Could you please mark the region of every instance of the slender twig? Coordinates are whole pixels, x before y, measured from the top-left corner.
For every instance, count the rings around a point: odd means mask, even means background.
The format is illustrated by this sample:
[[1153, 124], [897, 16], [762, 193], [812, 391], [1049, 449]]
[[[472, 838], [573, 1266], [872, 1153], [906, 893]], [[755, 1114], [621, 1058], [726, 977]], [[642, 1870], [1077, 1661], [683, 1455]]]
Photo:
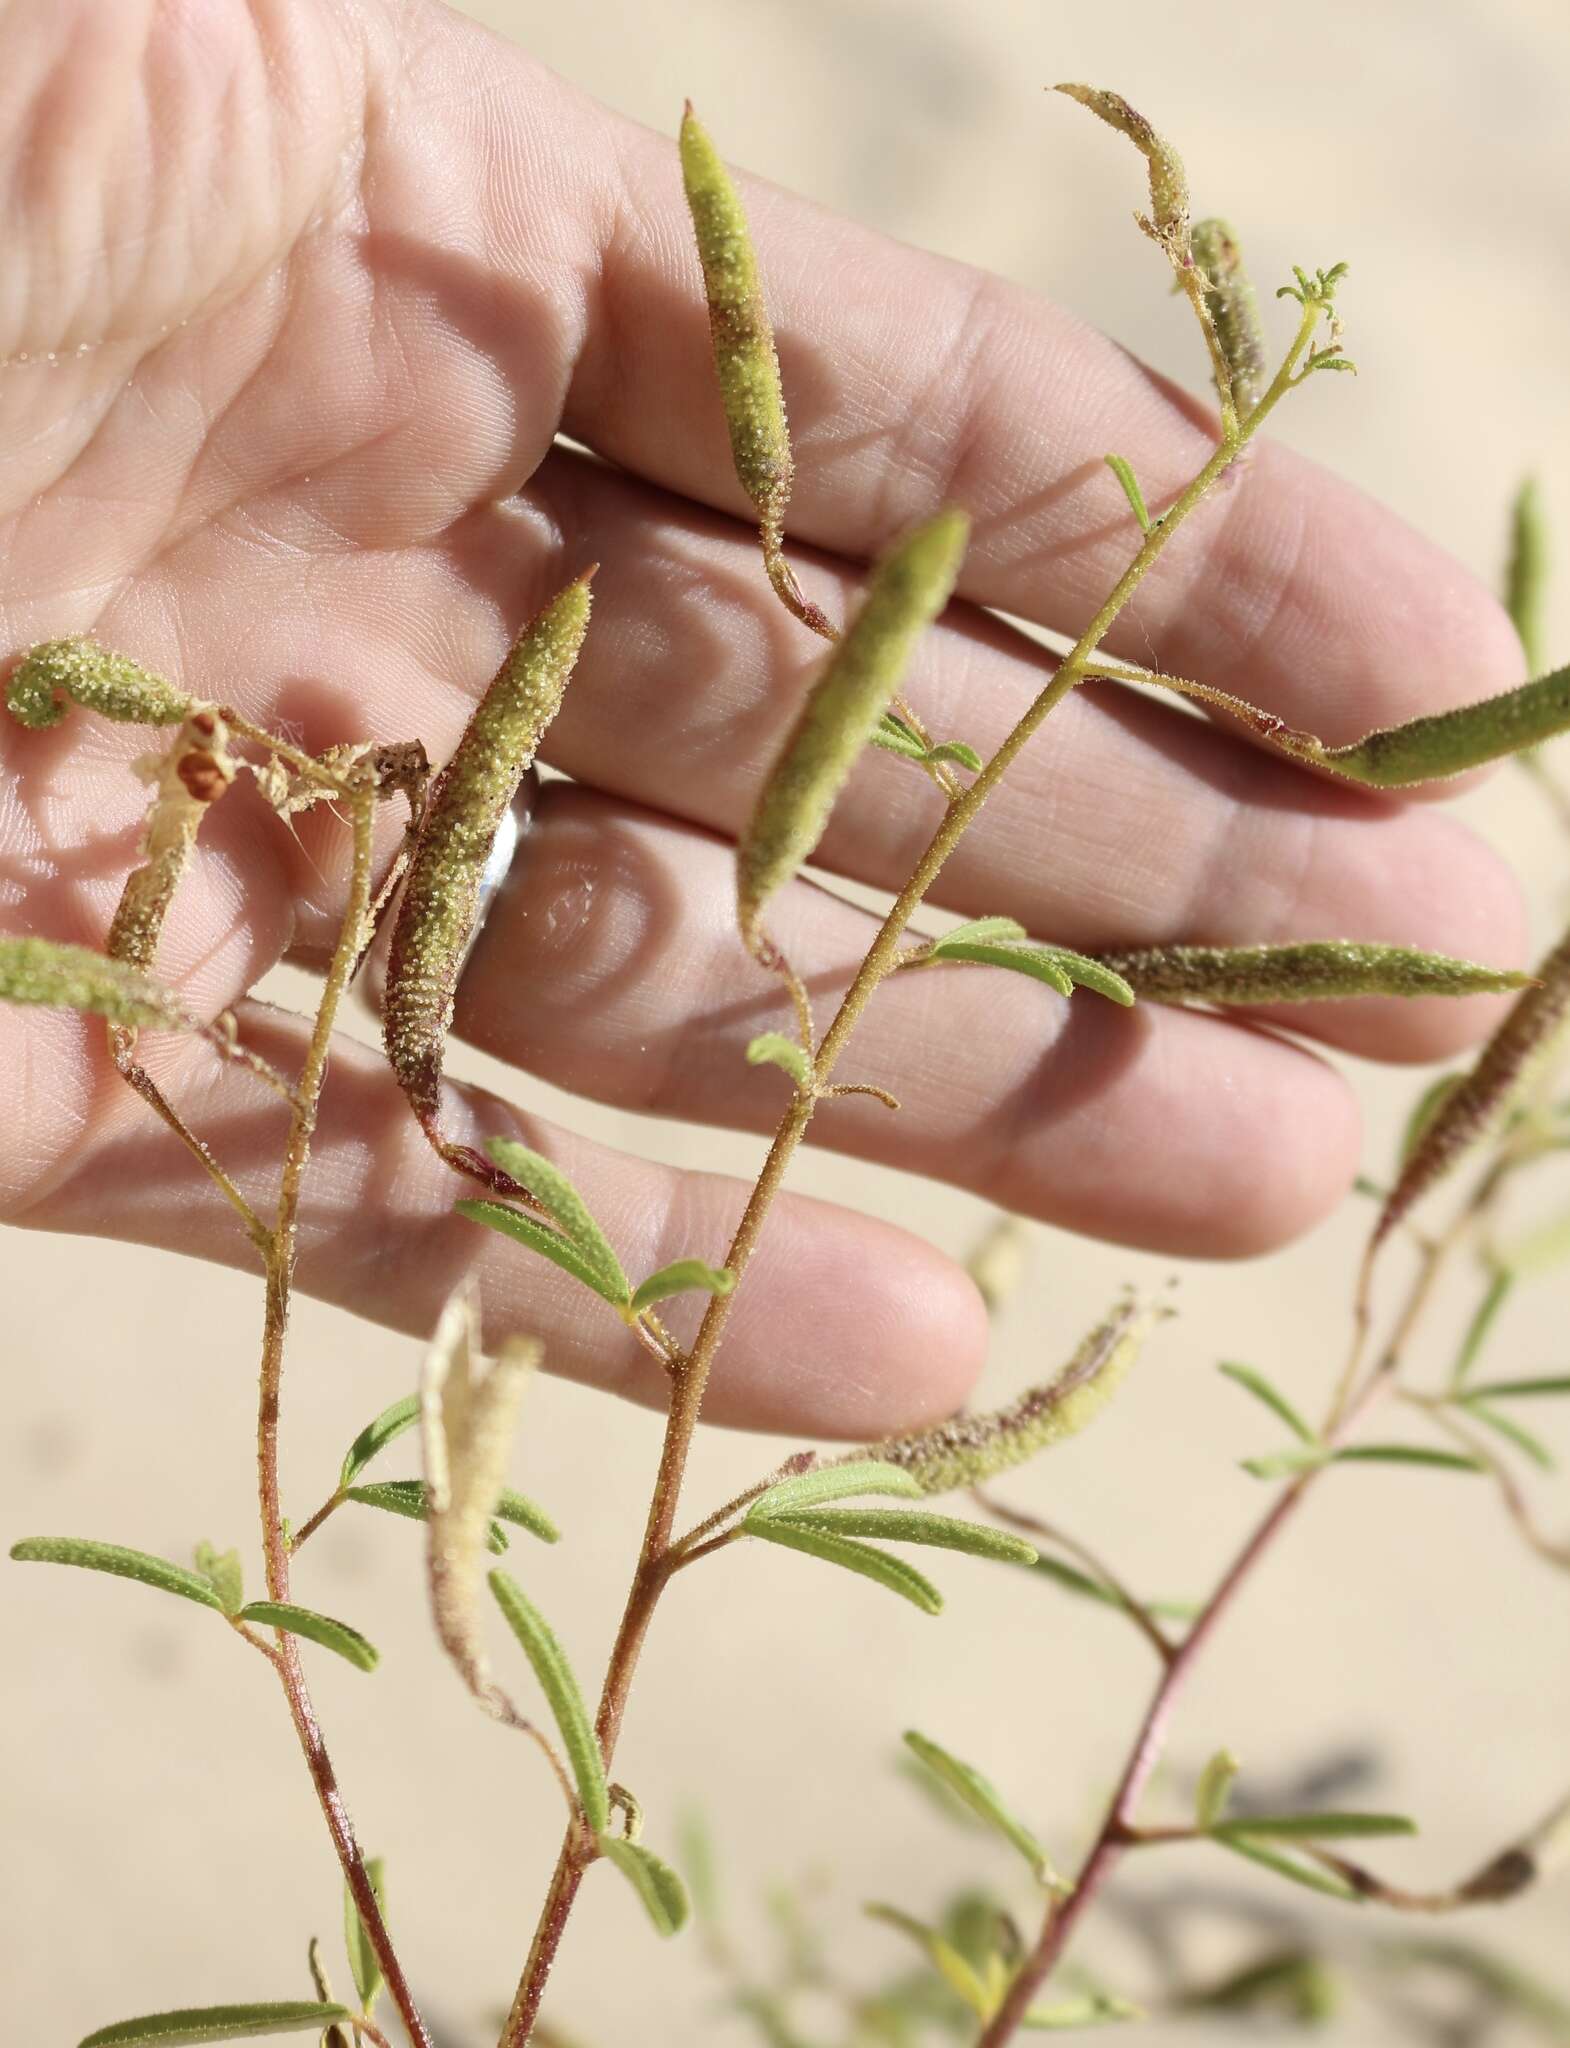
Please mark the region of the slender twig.
[[[1069, 654], [972, 783], [949, 802], [940, 823], [872, 942], [814, 1056], [814, 1090], [823, 1089], [874, 992], [895, 966], [907, 926], [952, 852], [1018, 755], [1061, 701], [1083, 680], [1092, 655], [1177, 530], [1217, 483], [1288, 389], [1320, 317], [1320, 306], [1305, 306], [1296, 337], [1270, 388], [1243, 426], [1227, 434], [1142, 544]], [[680, 1490], [708, 1379], [737, 1293], [784, 1175], [811, 1122], [817, 1095], [795, 1096], [781, 1120], [726, 1257], [737, 1284], [728, 1295], [711, 1297], [690, 1353], [674, 1374], [666, 1430], [639, 1557], [602, 1690], [596, 1728], [608, 1767], [619, 1733], [634, 1672], [660, 1595], [672, 1573], [671, 1534]], [[498, 2048], [525, 2048], [584, 1868], [584, 1853], [570, 1829], [561, 1849], [552, 1884]]]
[[1150, 1607], [1135, 1595], [1099, 1554], [1079, 1540], [1034, 1515], [1003, 1501], [979, 1485], [972, 1489], [972, 1497], [995, 1518], [1043, 1543], [1054, 1545], [1075, 1557], [1099, 1580], [1136, 1625], [1164, 1663], [1172, 1662], [1179, 1646], [1166, 1634]]
[[[267, 1260], [266, 1296], [258, 1417], [258, 1475], [262, 1541], [269, 1599], [286, 1603], [290, 1590], [290, 1552], [281, 1509], [279, 1461], [280, 1395], [292, 1280], [297, 1247], [299, 1201], [338, 1009], [352, 977], [371, 897], [374, 787], [364, 778], [348, 794], [353, 849], [347, 907], [323, 989], [296, 1092]], [[388, 1932], [312, 1704], [294, 1635], [279, 1631], [275, 1664], [301, 1748], [347, 1885], [393, 2001], [416, 2048], [431, 2048], [431, 2037], [419, 2013]]]

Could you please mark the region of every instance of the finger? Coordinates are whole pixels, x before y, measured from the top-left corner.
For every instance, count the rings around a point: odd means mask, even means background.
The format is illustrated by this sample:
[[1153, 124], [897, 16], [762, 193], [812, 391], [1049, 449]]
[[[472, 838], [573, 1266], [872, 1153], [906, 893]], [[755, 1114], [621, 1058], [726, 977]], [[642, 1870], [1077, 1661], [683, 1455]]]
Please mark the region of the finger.
[[[1344, 1193], [1357, 1164], [1358, 1116], [1344, 1081], [1306, 1051], [1232, 1023], [1144, 1004], [1129, 1012], [1083, 992], [1067, 1004], [1033, 981], [987, 967], [957, 966], [897, 974], [872, 998], [834, 1079], [877, 1083], [902, 1099], [899, 1112], [861, 1097], [825, 1102], [813, 1118], [816, 1143], [952, 1183], [1061, 1226], [1180, 1255], [1229, 1256], [1270, 1249], [1318, 1221]], [[744, 955], [734, 936], [733, 859], [723, 842], [557, 783], [543, 790], [534, 825], [495, 904], [461, 986], [456, 1028], [472, 1042], [567, 1088], [658, 1115], [769, 1130], [786, 1102], [786, 1077], [745, 1063], [746, 1044], [761, 1030], [788, 1028], [777, 984]], [[877, 927], [871, 915], [802, 882], [778, 897], [770, 926], [810, 989], [820, 1026], [826, 1023]]]
[[[780, 1200], [737, 1296], [705, 1413], [712, 1421], [794, 1434], [871, 1438], [948, 1414], [962, 1403], [984, 1359], [987, 1326], [978, 1294], [962, 1269], [912, 1234], [836, 1206], [788, 1195]], [[304, 1291], [405, 1333], [428, 1335], [447, 1293], [468, 1270], [477, 1275], [490, 1342], [513, 1330], [541, 1337], [549, 1369], [652, 1405], [665, 1406], [664, 1372], [605, 1304], [528, 1250], [451, 1213], [454, 1200], [474, 1191], [434, 1158], [380, 1056], [344, 1038], [336, 1046], [300, 1213], [298, 1283]], [[202, 1171], [109, 1072], [92, 1021], [33, 1014], [23, 1020], [33, 1076], [65, 1084], [69, 1103], [91, 1094], [91, 1115], [73, 1119], [68, 1148], [21, 1186], [22, 1159], [8, 1160], [7, 1215], [30, 1225], [151, 1244], [242, 1267], [256, 1266], [253, 1248]], [[749, 1191], [735, 1179], [659, 1166], [575, 1137], [475, 1089], [450, 1090], [447, 1127], [463, 1137], [516, 1136], [552, 1157], [573, 1177], [635, 1280], [684, 1254], [720, 1263]], [[166, 1091], [255, 1203], [265, 1209], [284, 1141], [283, 1114], [253, 1081], [192, 1046], [170, 1053], [145, 1040]], [[280, 1066], [297, 1066], [305, 1042], [301, 1020], [249, 1003], [240, 1012], [244, 1041]], [[670, 1302], [669, 1324], [690, 1339], [699, 1297]]]
[[[1109, 683], [1077, 691], [1020, 757], [943, 870], [933, 900], [966, 915], [1011, 914], [1036, 935], [1087, 948], [1184, 942], [1225, 945], [1335, 936], [1413, 945], [1509, 967], [1524, 963], [1529, 945], [1520, 890], [1507, 865], [1471, 833], [1428, 808], [1406, 807], [1310, 777], [1162, 700]], [[754, 546], [730, 521], [688, 511], [669, 496], [565, 454], [551, 458], [525, 497], [539, 552], [552, 560], [601, 557], [598, 611], [562, 714], [547, 739], [546, 757], [578, 779], [727, 834], [740, 831], [793, 719], [814, 655], [758, 574]], [[959, 605], [919, 645], [907, 689], [934, 732], [991, 751], [1046, 681], [1051, 666], [1037, 646], [1009, 625]], [[869, 750], [833, 813], [816, 859], [843, 875], [884, 888], [900, 888], [939, 819], [942, 799], [912, 764]], [[1488, 1004], [1374, 1002], [1315, 1011], [1292, 1022], [1371, 1057], [1432, 1060], [1474, 1040], [1493, 1014]], [[816, 557], [801, 564], [808, 595], [833, 607], [855, 578]]]
[[[977, 270], [899, 245], [754, 180], [742, 180], [779, 345], [799, 467], [789, 523], [796, 537], [861, 558], [943, 498], [961, 501], [977, 520], [962, 593], [1041, 623], [1080, 630], [1137, 546], [1137, 530], [1101, 455], [1114, 448], [1132, 461], [1157, 512], [1201, 465], [1213, 446], [1213, 416], [1105, 338], [1033, 294]], [[1521, 649], [1493, 597], [1448, 557], [1360, 493], [1285, 449], [1266, 443], [1148, 579], [1112, 638], [1128, 654], [1242, 693], [1334, 742], [1518, 682]], [[564, 421], [569, 432], [627, 467], [711, 504], [742, 512], [712, 377], [706, 317], [673, 140], [611, 117], [515, 56], [502, 56], [487, 152], [522, 169], [550, 146], [574, 197], [591, 278]], [[503, 273], [537, 276], [541, 233], [532, 211], [514, 206], [490, 222]], [[479, 295], [480, 278], [452, 265], [451, 292]], [[1348, 402], [1345, 392], [1312, 392], [1304, 403]]]

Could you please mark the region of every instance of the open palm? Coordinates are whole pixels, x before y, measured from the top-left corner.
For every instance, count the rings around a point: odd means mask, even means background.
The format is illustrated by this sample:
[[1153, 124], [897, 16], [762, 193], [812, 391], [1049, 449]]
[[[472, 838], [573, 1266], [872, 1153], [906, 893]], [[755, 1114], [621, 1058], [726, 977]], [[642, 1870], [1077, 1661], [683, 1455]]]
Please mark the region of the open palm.
[[[457, 1028], [470, 1042], [573, 1090], [635, 1108], [765, 1130], [784, 1085], [740, 1056], [779, 998], [733, 937], [729, 845], [821, 650], [769, 594], [725, 447], [673, 142], [635, 129], [442, 7], [389, 0], [61, 0], [49, 10], [15, 0], [0, 8], [8, 233], [0, 247], [0, 602], [5, 650], [84, 631], [308, 744], [418, 736], [441, 758], [518, 624], [554, 587], [598, 559], [596, 622], [545, 758], [573, 781], [552, 784], [464, 981]], [[1157, 503], [1204, 459], [1209, 414], [1054, 307], [985, 275], [891, 244], [768, 188], [749, 187], [797, 436], [792, 552], [811, 596], [842, 617], [872, 552], [943, 498], [967, 505], [976, 531], [958, 602], [921, 651], [909, 692], [935, 729], [988, 749], [1040, 687], [1047, 657], [984, 606], [1058, 629], [1082, 625], [1130, 551], [1130, 519], [1100, 452], [1126, 451]], [[949, 1180], [1070, 1228], [1189, 1254], [1257, 1251], [1317, 1220], [1353, 1172], [1357, 1117], [1345, 1083], [1280, 1024], [1378, 1059], [1434, 1058], [1484, 1029], [1491, 1004], [1371, 1003], [1237, 1021], [1058, 1000], [1012, 975], [904, 976], [878, 996], [845, 1069], [904, 1098], [898, 1117], [863, 1099], [827, 1105], [813, 1129], [822, 1143]], [[944, 872], [940, 903], [1079, 946], [1353, 935], [1515, 962], [1524, 944], [1515, 886], [1490, 853], [1439, 813], [1337, 789], [1174, 707], [1097, 687], [1068, 701]], [[1126, 616], [1125, 651], [1235, 691], [1333, 740], [1515, 683], [1520, 654], [1504, 616], [1459, 569], [1351, 490], [1271, 446], [1181, 540]], [[711, 1412], [769, 1426], [864, 1434], [952, 1408], [980, 1364], [985, 1325], [968, 1280], [917, 1240], [844, 1211], [783, 1203], [739, 1307]], [[645, 1393], [658, 1369], [563, 1280], [447, 1214], [455, 1191], [377, 1058], [347, 1046], [330, 1079], [303, 1221], [302, 1285], [397, 1327], [425, 1331], [454, 1278], [476, 1257], [494, 1323], [538, 1330], [557, 1369]], [[0, 1202], [12, 1220], [249, 1258], [229, 1211], [107, 1067], [99, 1031], [74, 1018], [0, 1013], [0, 1068], [10, 1100]], [[48, 736], [0, 730], [0, 912], [10, 928], [100, 943], [137, 842], [136, 740], [78, 714]], [[160, 967], [198, 1009], [233, 1005], [279, 958], [317, 959], [333, 935], [344, 835], [315, 814], [292, 836], [243, 782], [216, 810], [167, 932]], [[627, 1159], [526, 1119], [529, 1139], [566, 1163], [635, 1267], [722, 1249], [743, 1189]], [[866, 759], [819, 855], [847, 878], [898, 884], [934, 823], [932, 786], [902, 762]], [[277, 1105], [198, 1047], [160, 1047], [159, 1076], [232, 1171], [261, 1185], [281, 1142]], [[873, 929], [865, 913], [804, 882], [780, 902], [776, 929], [823, 1004], [846, 982]], [[521, 1121], [494, 1100], [455, 1090], [449, 1123], [485, 1135]], [[299, 1027], [250, 1003], [244, 1032], [283, 1060]]]

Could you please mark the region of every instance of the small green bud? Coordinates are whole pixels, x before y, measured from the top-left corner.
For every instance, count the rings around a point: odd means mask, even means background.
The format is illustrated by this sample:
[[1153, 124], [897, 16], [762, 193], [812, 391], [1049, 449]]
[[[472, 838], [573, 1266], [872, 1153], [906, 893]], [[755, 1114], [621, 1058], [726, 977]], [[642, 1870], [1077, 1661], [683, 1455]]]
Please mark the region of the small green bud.
[[1212, 218], [1196, 224], [1191, 234], [1194, 259], [1205, 279], [1205, 300], [1230, 380], [1231, 395], [1239, 418], [1246, 418], [1256, 407], [1266, 388], [1266, 350], [1255, 291], [1244, 267], [1237, 239], [1227, 222]]
[[[392, 937], [384, 997], [383, 1042], [397, 1078], [434, 1148], [451, 1162], [459, 1152], [439, 1134], [438, 1117], [446, 1035], [452, 1020], [458, 978], [478, 915], [481, 876], [504, 816], [561, 702], [588, 627], [592, 569], [569, 585], [526, 625], [479, 703], [448, 765], [437, 778], [418, 831]], [[462, 1153], [463, 1162], [488, 1179], [485, 1163]]]
[[1120, 94], [1079, 83], [1061, 83], [1053, 89], [1079, 102], [1135, 144], [1148, 161], [1152, 218], [1139, 217], [1139, 224], [1166, 252], [1177, 267], [1187, 268], [1192, 259], [1189, 242], [1189, 196], [1185, 171], [1180, 156]]
[[126, 657], [103, 649], [89, 639], [77, 638], [38, 644], [26, 655], [11, 677], [6, 697], [11, 714], [24, 726], [42, 730], [61, 722], [68, 699], [113, 721], [153, 726], [178, 724], [192, 712], [193, 701], [167, 681]]
[[956, 581], [969, 530], [967, 515], [953, 508], [940, 512], [913, 531], [879, 562], [860, 610], [825, 663], [762, 790], [738, 848], [738, 923], [747, 948], [761, 957], [766, 948], [759, 919], [768, 900], [793, 877], [821, 839], [834, 801], [898, 689], [917, 636], [943, 609]]
[[1005, 1407], [984, 1415], [958, 1417], [929, 1430], [871, 1447], [869, 1454], [909, 1472], [925, 1494], [937, 1494], [980, 1483], [1023, 1463], [1052, 1444], [1078, 1433], [1096, 1417], [1136, 1361], [1146, 1335], [1162, 1311], [1129, 1299], [1085, 1338], [1066, 1367], [1054, 1378], [1031, 1389]]

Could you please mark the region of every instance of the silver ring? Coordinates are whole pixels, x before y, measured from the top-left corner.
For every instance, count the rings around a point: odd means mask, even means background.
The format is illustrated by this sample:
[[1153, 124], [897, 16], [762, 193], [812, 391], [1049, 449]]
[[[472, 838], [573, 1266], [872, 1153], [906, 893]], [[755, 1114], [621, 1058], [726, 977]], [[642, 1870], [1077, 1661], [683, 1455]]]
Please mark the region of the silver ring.
[[458, 978], [462, 976], [481, 935], [494, 902], [511, 873], [518, 851], [530, 829], [540, 786], [538, 770], [531, 764], [522, 777], [517, 791], [504, 814], [482, 871], [478, 890], [474, 920], [458, 965]]

